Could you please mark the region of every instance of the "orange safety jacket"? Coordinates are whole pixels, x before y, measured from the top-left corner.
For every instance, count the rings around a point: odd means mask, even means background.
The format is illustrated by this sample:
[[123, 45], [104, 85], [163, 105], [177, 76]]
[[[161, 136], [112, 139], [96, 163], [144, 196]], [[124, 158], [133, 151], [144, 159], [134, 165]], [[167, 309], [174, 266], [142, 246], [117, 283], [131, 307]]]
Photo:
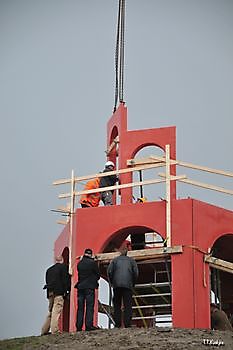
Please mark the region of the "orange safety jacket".
[[[81, 195], [80, 202], [82, 204], [84, 204], [93, 207], [98, 207], [100, 200], [100, 193], [96, 192], [96, 193], [85, 194]], [[99, 188], [100, 181], [98, 177], [87, 182], [84, 188], [84, 190], [88, 190], [95, 189]]]

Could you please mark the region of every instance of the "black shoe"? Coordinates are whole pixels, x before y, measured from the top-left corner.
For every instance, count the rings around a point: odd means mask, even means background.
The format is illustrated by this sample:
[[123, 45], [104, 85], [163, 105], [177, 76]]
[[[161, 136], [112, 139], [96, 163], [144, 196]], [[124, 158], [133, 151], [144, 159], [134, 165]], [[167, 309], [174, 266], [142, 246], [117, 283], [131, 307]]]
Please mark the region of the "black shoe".
[[91, 331], [98, 330], [101, 328], [93, 326], [89, 328], [86, 328], [86, 331]]

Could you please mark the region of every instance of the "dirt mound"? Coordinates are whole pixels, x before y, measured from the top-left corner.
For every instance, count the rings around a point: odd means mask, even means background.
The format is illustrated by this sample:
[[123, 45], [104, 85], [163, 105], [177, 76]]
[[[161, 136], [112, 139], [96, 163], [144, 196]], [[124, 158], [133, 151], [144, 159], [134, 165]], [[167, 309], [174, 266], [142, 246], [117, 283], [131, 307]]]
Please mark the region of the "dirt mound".
[[111, 350], [140, 350], [144, 349], [149, 350], [197, 350], [219, 348], [226, 350], [233, 350], [233, 333], [229, 331], [195, 330], [179, 329], [165, 329], [161, 330], [154, 328], [129, 328], [125, 329], [99, 330], [88, 332], [68, 333], [64, 333], [60, 335], [51, 335], [36, 337], [18, 338], [0, 341], [0, 349], [3, 350], [61, 350], [65, 349], [74, 350], [88, 350], [92, 349]]

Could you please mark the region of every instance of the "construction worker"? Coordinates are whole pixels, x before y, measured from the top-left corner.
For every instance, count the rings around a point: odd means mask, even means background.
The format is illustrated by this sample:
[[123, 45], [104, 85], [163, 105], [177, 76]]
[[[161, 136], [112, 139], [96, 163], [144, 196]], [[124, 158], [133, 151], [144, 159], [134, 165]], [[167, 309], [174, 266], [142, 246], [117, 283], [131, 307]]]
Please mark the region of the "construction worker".
[[70, 277], [71, 277], [68, 273], [68, 265], [64, 264], [62, 255], [55, 257], [55, 264], [47, 269], [45, 278], [46, 284], [43, 289], [47, 289], [47, 297], [49, 301], [49, 308], [48, 306], [49, 311], [47, 317], [43, 326], [42, 327], [41, 335], [45, 335], [49, 333], [50, 327], [52, 335], [59, 332], [58, 322], [62, 312], [64, 303], [64, 299], [70, 291], [70, 282], [71, 284]]
[[[101, 188], [105, 187], [114, 186], [118, 180], [118, 177], [115, 175], [106, 175], [108, 176], [101, 177], [99, 187]], [[108, 191], [101, 192], [101, 199], [103, 202], [105, 206], [113, 205], [113, 201], [112, 197], [114, 190], [106, 190]], [[104, 168], [103, 173], [106, 172], [113, 171], [115, 167], [115, 164], [111, 161], [107, 161], [105, 165], [105, 170]]]
[[[92, 207], [98, 207], [100, 200], [100, 193], [96, 192], [98, 193], [83, 194], [80, 199], [80, 203], [83, 208]], [[87, 182], [84, 188], [84, 192], [86, 190], [96, 189], [99, 188], [100, 184], [100, 180], [99, 178], [95, 178]]]
[[233, 331], [232, 325], [231, 324], [228, 318], [226, 313], [222, 310], [219, 309], [216, 304], [212, 303], [211, 303], [210, 307], [211, 313], [211, 328], [217, 330], [229, 330]]
[[121, 328], [122, 318], [121, 306], [123, 300], [124, 310], [124, 314], [123, 321], [126, 328], [131, 326], [132, 312], [132, 290], [134, 286], [138, 276], [138, 268], [135, 260], [127, 256], [127, 248], [123, 246], [120, 250], [121, 255], [113, 259], [110, 264], [107, 270], [109, 280], [113, 288], [113, 297], [114, 315], [115, 327]]

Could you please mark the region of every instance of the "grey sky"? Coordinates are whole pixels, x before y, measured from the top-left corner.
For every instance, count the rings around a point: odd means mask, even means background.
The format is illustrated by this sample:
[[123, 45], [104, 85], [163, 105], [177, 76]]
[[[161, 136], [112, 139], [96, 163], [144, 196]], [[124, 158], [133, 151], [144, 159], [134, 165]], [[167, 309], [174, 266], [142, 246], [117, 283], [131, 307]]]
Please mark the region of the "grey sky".
[[[61, 204], [57, 199], [58, 189], [52, 187], [52, 181], [64, 177], [69, 177], [72, 169], [79, 175], [92, 174], [102, 169], [105, 159], [106, 123], [112, 112], [114, 97], [114, 58], [116, 22], [118, 5], [116, 0], [39, 0], [0, 0], [0, 98], [1, 134], [0, 138], [1, 160], [1, 243], [0, 338], [39, 334], [47, 309], [47, 302], [42, 289], [45, 269], [52, 263], [54, 241], [62, 228], [56, 224], [57, 216], [49, 211]], [[232, 171], [233, 83], [233, 1], [227, 0], [126, 0], [126, 33], [125, 98], [128, 108], [129, 129], [135, 129], [177, 125], [177, 158], [206, 166]], [[199, 193], [185, 188], [182, 193], [232, 209], [233, 197], [203, 191]], [[208, 182], [232, 188], [232, 181], [215, 178]]]

